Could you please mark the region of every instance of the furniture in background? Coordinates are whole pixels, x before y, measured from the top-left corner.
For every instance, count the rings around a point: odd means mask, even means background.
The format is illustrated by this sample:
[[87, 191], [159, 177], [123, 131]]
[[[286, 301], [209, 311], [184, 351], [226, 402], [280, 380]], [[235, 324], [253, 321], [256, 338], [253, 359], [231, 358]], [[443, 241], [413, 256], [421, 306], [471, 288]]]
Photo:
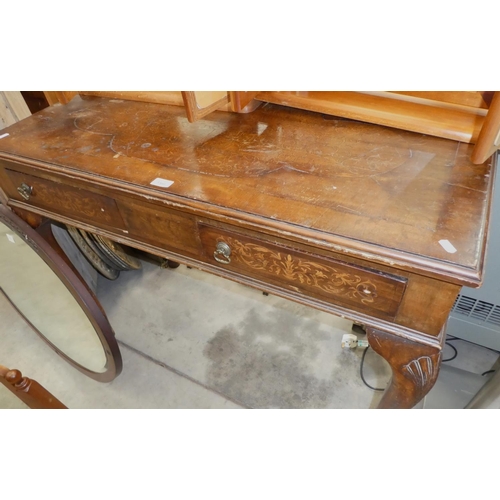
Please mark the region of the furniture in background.
[[0, 364], [0, 383], [3, 385], [31, 409], [67, 409], [66, 406], [36, 381], [22, 375], [20, 371], [16, 369], [10, 369]]
[[32, 115], [27, 105], [20, 92], [14, 92], [0, 91], [0, 130], [15, 123], [20, 120]]
[[[194, 122], [216, 110], [246, 113], [253, 111], [262, 103], [272, 103], [325, 114], [387, 126], [462, 142], [476, 144], [470, 154], [473, 163], [480, 164], [487, 160], [500, 146], [500, 92], [486, 91], [416, 91], [366, 92], [312, 91], [277, 91], [257, 92], [240, 91], [202, 92], [198, 91], [168, 92], [101, 92], [80, 91], [81, 95], [92, 95], [185, 106], [187, 117], [190, 122]], [[46, 92], [47, 99], [51, 105], [56, 102], [67, 103], [78, 92]]]
[[471, 161], [476, 164], [484, 163], [500, 146], [500, 92], [461, 92], [451, 91], [431, 92], [427, 91], [417, 92], [324, 92], [260, 92], [255, 94], [254, 99], [327, 114], [396, 128], [472, 144], [476, 144], [471, 153]]

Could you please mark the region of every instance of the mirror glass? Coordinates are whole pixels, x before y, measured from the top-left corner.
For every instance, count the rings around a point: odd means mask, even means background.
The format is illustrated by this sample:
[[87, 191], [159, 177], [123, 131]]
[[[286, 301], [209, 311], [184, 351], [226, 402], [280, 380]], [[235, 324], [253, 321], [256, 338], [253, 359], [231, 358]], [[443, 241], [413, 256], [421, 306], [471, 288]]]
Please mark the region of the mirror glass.
[[0, 287], [12, 304], [37, 331], [67, 356], [85, 368], [94, 372], [105, 372], [106, 356], [102, 343], [89, 319], [78, 302], [60, 279], [30, 245], [14, 231], [0, 221]]

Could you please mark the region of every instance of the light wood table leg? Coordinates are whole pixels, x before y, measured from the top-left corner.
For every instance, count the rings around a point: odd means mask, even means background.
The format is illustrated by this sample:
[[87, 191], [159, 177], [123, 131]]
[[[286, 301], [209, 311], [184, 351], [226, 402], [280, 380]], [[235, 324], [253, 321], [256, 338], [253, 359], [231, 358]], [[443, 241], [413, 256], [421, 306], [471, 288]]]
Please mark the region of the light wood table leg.
[[377, 408], [393, 409], [398, 408], [412, 408], [430, 391], [437, 379], [441, 362], [442, 352], [441, 345], [437, 341], [435, 346], [404, 338], [388, 332], [372, 328], [367, 328], [367, 335], [370, 346], [390, 364], [393, 374], [392, 379]]

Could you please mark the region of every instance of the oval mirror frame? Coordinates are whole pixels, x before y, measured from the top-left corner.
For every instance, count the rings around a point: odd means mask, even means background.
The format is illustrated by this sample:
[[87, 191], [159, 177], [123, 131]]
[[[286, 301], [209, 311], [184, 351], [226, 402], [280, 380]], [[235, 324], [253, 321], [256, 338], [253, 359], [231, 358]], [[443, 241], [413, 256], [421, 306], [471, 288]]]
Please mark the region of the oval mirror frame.
[[50, 228], [50, 224], [43, 225], [36, 231], [12, 211], [0, 203], [0, 221], [8, 227], [26, 242], [48, 266], [66, 287], [89, 320], [102, 345], [106, 360], [105, 365], [102, 372], [95, 372], [83, 366], [68, 356], [40, 332], [19, 310], [5, 292], [2, 293], [16, 309], [23, 318], [44, 341], [58, 354], [75, 368], [89, 377], [100, 382], [110, 382], [120, 374], [122, 369], [122, 359], [118, 344], [111, 326], [97, 298], [78, 273], [57, 243]]

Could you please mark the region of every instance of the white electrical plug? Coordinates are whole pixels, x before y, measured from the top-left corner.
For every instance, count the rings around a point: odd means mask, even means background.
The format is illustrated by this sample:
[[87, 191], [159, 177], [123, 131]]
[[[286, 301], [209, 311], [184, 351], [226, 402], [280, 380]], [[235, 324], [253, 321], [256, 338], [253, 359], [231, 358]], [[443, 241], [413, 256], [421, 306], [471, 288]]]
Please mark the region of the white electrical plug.
[[348, 349], [352, 349], [356, 348], [358, 344], [358, 340], [356, 335], [350, 334], [344, 334], [342, 337], [342, 342], [341, 344], [342, 348]]
[[353, 334], [344, 334], [342, 338], [342, 340], [341, 347], [345, 349], [353, 349], [357, 347], [361, 347], [365, 348], [368, 347], [368, 342], [366, 339], [362, 339], [358, 340], [357, 336]]

